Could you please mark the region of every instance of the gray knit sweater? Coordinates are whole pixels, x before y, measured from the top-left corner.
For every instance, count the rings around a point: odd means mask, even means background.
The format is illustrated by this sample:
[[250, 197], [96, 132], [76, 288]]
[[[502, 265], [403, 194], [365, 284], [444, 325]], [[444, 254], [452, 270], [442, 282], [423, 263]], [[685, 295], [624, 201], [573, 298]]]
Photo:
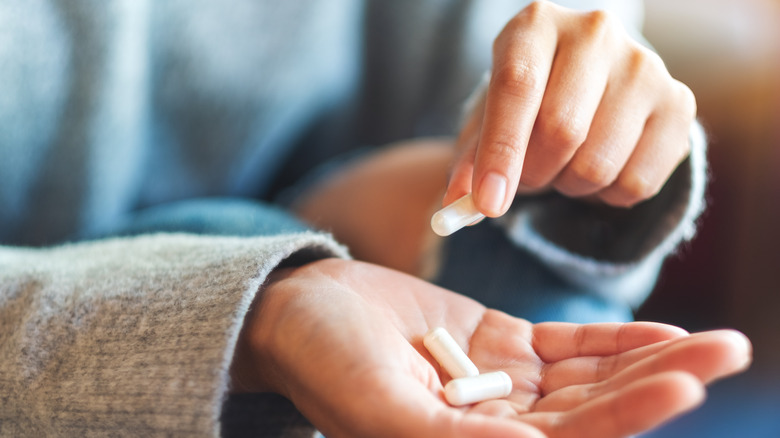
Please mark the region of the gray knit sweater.
[[46, 250], [3, 248], [0, 256], [0, 436], [206, 436], [219, 434], [219, 419], [227, 389], [228, 369], [245, 313], [269, 272], [281, 263], [300, 263], [328, 256], [347, 257], [346, 252], [325, 235], [304, 233], [275, 237], [239, 238], [165, 234], [64, 246]]

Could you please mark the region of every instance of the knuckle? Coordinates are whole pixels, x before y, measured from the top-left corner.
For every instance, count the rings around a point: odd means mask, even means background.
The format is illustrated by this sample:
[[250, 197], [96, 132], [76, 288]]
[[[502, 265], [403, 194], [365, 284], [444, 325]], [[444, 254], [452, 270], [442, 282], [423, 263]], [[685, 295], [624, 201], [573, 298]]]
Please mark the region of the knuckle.
[[660, 189], [659, 185], [640, 175], [634, 172], [627, 172], [618, 179], [617, 184], [617, 189], [620, 193], [620, 203], [624, 206], [628, 207], [650, 198], [656, 195]]
[[637, 44], [631, 48], [628, 57], [628, 77], [630, 81], [635, 82], [643, 81], [649, 78], [657, 77], [659, 74], [663, 77], [668, 76], [665, 65], [659, 55], [642, 46]]
[[545, 16], [546, 2], [542, 1], [536, 1], [531, 3], [508, 21], [494, 42], [494, 48], [499, 47], [508, 42], [513, 40], [515, 36], [530, 28], [540, 25]]
[[543, 137], [548, 148], [554, 152], [563, 153], [568, 153], [573, 150], [578, 148], [585, 142], [588, 132], [588, 128], [582, 118], [565, 111], [555, 111], [555, 112], [543, 114], [538, 120], [540, 133]]
[[663, 90], [662, 96], [657, 104], [657, 111], [661, 111], [668, 116], [675, 122], [683, 124], [690, 124], [696, 117], [698, 109], [696, 98], [692, 90], [685, 84], [677, 80], [670, 77], [670, 80]]
[[521, 61], [512, 61], [494, 71], [490, 84], [505, 93], [523, 98], [527, 98], [530, 96], [536, 96], [540, 94], [543, 87], [541, 77], [534, 66], [529, 62]]
[[532, 2], [521, 11], [518, 16], [528, 20], [535, 21], [539, 20], [544, 15], [546, 10], [550, 6], [547, 1], [541, 1], [537, 0]]
[[619, 21], [610, 13], [608, 11], [600, 10], [595, 10], [584, 14], [583, 21], [583, 31], [585, 36], [593, 40], [598, 40], [602, 39], [613, 31], [619, 25]]
[[513, 162], [515, 158], [519, 153], [522, 148], [522, 139], [519, 134], [506, 132], [495, 135], [486, 145], [486, 151], [493, 159], [508, 163]]
[[603, 188], [609, 186], [616, 178], [618, 171], [617, 166], [613, 161], [606, 158], [594, 158], [590, 159], [580, 159], [573, 162], [571, 166], [571, 174], [578, 182], [583, 183], [590, 187], [597, 188]]

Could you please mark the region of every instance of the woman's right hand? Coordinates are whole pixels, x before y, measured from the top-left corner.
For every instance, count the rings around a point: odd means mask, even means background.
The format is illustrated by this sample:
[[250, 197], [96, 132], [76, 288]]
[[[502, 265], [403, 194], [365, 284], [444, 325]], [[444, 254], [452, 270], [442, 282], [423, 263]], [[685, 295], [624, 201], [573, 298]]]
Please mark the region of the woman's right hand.
[[604, 11], [581, 12], [565, 8], [549, 1], [535, 1], [510, 20], [494, 42], [492, 75], [487, 90], [468, 117], [458, 139], [456, 158], [443, 202], [445, 206], [473, 191], [476, 208], [487, 217], [499, 217], [507, 211], [516, 194], [531, 191], [554, 190], [568, 197], [589, 197], [617, 207], [629, 207], [654, 196], [689, 153], [689, 133], [696, 114], [696, 100], [690, 89], [670, 75], [659, 56], [633, 39], [616, 18]]

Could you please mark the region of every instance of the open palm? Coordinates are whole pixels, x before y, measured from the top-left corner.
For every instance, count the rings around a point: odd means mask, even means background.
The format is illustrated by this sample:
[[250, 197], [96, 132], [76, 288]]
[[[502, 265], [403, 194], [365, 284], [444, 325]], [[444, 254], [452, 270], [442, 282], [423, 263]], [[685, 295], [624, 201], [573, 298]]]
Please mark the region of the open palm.
[[[750, 360], [750, 344], [742, 335], [728, 330], [690, 335], [675, 327], [650, 323], [576, 325], [564, 323], [533, 324], [483, 306], [467, 298], [406, 275], [371, 264], [340, 260], [323, 260], [295, 269], [282, 271], [272, 280], [248, 317], [240, 342], [234, 369], [249, 390], [270, 390], [286, 396], [328, 437], [622, 437], [648, 430], [696, 406], [703, 398], [704, 384], [746, 368]], [[442, 388], [449, 378], [422, 346], [422, 336], [435, 325], [447, 328], [482, 372], [503, 370], [513, 378], [513, 392], [506, 399], [488, 401], [462, 408], [453, 408], [444, 401]]]

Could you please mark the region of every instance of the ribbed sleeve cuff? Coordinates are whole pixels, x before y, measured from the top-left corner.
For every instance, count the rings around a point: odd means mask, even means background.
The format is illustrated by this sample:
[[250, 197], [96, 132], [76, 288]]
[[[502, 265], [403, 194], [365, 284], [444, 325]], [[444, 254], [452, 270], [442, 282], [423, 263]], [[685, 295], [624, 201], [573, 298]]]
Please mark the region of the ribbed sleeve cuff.
[[705, 192], [707, 177], [706, 138], [701, 124], [695, 123], [690, 132], [691, 152], [689, 158], [677, 169], [661, 192], [654, 198], [628, 210], [570, 200], [558, 195], [518, 198], [512, 211], [498, 221], [514, 243], [529, 250], [569, 281], [594, 293], [620, 299], [633, 306], [639, 305], [651, 290], [663, 260], [684, 242], [693, 238], [696, 230], [696, 222], [705, 207]]

